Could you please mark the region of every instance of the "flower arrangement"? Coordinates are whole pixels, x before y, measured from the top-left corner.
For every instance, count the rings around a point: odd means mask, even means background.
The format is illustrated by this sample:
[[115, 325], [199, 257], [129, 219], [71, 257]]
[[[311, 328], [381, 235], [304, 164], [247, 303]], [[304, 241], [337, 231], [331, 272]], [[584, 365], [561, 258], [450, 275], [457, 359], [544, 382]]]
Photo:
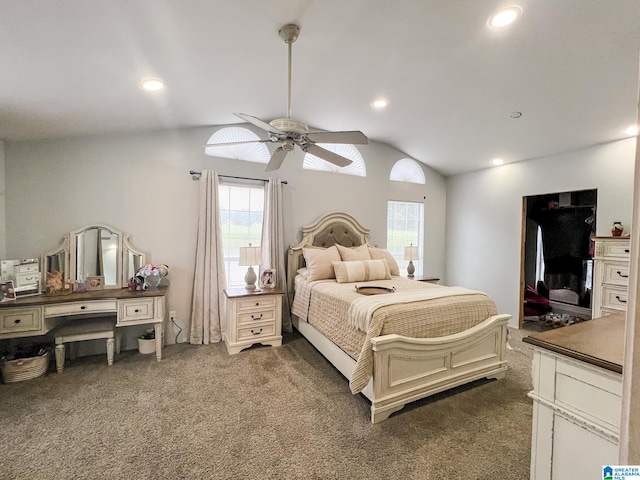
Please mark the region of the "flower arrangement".
[[[129, 281], [129, 290], [147, 290], [151, 284], [155, 289], [160, 282], [161, 278], [167, 276], [169, 273], [169, 267], [165, 264], [158, 265], [148, 264], [139, 269], [134, 276]], [[154, 279], [154, 282], [150, 282], [149, 279]]]

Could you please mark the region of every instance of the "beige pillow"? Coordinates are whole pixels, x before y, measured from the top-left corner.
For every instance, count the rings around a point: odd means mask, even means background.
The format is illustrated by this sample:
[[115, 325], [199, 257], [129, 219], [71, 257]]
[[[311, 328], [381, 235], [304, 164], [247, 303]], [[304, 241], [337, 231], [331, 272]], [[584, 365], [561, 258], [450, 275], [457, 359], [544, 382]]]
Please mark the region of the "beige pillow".
[[391, 277], [387, 262], [382, 258], [377, 260], [351, 261], [332, 262], [335, 273], [336, 279], [338, 283], [347, 283], [364, 281], [390, 279]]
[[335, 245], [328, 248], [313, 248], [303, 247], [303, 253], [309, 274], [306, 280], [311, 281], [335, 278], [335, 275], [332, 262], [336, 261], [340, 261], [340, 255]]
[[371, 259], [384, 259], [387, 261], [391, 275], [395, 276], [399, 276], [400, 272], [399, 267], [397, 262], [393, 256], [388, 250], [380, 248], [369, 247], [369, 253]]
[[347, 247], [339, 245], [336, 245], [340, 255], [342, 261], [353, 261], [370, 260], [371, 258], [367, 245], [362, 245], [355, 247]]

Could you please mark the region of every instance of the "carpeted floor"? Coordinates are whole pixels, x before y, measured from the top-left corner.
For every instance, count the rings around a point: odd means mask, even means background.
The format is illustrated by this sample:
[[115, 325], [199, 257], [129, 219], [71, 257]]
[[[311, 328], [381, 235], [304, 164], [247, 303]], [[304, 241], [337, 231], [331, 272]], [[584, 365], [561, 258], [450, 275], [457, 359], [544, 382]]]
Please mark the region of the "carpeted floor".
[[154, 356], [124, 351], [109, 368], [101, 355], [68, 361], [63, 374], [56, 374], [54, 366], [46, 376], [24, 382], [0, 385], [0, 479], [250, 479], [529, 479], [532, 405], [527, 393], [531, 388], [529, 351], [520, 339], [528, 332], [510, 329], [509, 372], [504, 380], [482, 380], [414, 403], [378, 425], [371, 425], [368, 400], [350, 394], [346, 380], [299, 333], [286, 334], [282, 348], [256, 347], [230, 357], [223, 343], [206, 346], [176, 345], [165, 347], [163, 362], [157, 363]]

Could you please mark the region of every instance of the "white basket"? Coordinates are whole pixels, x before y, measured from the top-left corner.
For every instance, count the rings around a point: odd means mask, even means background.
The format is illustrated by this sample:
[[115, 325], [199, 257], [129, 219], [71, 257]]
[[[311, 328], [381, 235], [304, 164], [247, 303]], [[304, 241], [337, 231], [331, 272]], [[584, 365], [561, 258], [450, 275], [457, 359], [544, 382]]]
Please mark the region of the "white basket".
[[12, 383], [31, 379], [39, 377], [43, 375], [47, 372], [49, 364], [49, 353], [47, 352], [43, 355], [39, 356], [8, 361], [4, 362], [0, 367], [4, 383]]
[[156, 350], [156, 340], [154, 339], [144, 339], [138, 338], [138, 341], [139, 353], [144, 354], [150, 354], [155, 352]]

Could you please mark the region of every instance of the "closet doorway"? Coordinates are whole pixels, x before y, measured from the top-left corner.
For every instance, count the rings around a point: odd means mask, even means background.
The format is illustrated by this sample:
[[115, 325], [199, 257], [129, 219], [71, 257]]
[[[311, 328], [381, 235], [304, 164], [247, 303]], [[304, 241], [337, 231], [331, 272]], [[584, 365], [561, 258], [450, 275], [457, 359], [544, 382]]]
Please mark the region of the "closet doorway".
[[523, 198], [523, 231], [522, 246], [520, 327], [532, 330], [543, 330], [560, 327], [590, 319], [593, 266], [593, 243], [590, 238], [596, 234], [597, 189], [528, 196]]

